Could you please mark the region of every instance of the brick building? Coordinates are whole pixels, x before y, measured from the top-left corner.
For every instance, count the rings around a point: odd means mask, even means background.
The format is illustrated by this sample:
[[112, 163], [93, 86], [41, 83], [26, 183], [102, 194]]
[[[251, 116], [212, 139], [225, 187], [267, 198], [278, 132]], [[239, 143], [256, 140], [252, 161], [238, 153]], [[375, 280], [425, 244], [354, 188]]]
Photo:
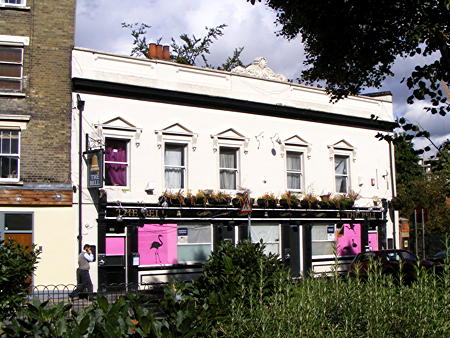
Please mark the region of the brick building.
[[[72, 256], [77, 252], [77, 229], [73, 222], [72, 199], [73, 192], [70, 173], [71, 95], [70, 66], [74, 37], [75, 0], [0, 0], [0, 174], [0, 238], [13, 238], [27, 245], [34, 244], [43, 250], [33, 284], [48, 284], [56, 280], [60, 282], [73, 282], [75, 260]], [[55, 278], [55, 267], [58, 267], [58, 278]], [[60, 246], [64, 239], [64, 253]]]

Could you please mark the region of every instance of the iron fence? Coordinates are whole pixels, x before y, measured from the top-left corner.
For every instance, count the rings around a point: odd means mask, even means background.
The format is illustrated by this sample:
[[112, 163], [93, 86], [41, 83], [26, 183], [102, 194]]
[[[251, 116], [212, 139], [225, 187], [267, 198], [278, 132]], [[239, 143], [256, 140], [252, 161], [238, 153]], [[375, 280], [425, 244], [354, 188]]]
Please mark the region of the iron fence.
[[92, 293], [84, 292], [73, 298], [69, 297], [71, 293], [77, 286], [73, 284], [41, 285], [35, 285], [31, 290], [28, 296], [28, 301], [38, 300], [41, 302], [47, 301], [51, 304], [64, 303], [72, 303], [74, 310], [78, 310], [87, 306], [91, 305], [93, 300], [98, 296], [102, 296], [112, 303], [121, 297], [131, 293], [139, 293], [147, 295], [147, 298], [151, 300], [156, 304], [163, 295], [163, 283], [143, 284], [128, 283], [128, 284], [123, 283], [121, 284], [114, 284], [100, 285], [97, 291]]

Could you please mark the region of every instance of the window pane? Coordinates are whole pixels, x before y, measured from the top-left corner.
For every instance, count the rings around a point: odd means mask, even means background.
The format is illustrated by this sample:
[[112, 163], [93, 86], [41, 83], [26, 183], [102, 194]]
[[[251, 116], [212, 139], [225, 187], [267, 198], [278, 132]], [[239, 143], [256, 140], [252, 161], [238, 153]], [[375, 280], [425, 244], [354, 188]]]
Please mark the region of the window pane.
[[220, 173], [220, 188], [223, 189], [228, 189], [232, 190], [236, 189], [236, 171], [225, 170], [221, 170]]
[[334, 242], [313, 242], [312, 245], [312, 254], [313, 256], [318, 255], [333, 255], [333, 248]]
[[19, 132], [17, 131], [12, 131], [11, 134], [11, 154], [19, 154]]
[[297, 153], [289, 152], [287, 154], [287, 169], [289, 170], [293, 170], [300, 171], [301, 169], [301, 154]]
[[173, 189], [177, 189], [184, 188], [184, 170], [180, 168], [166, 168], [165, 171], [165, 178], [166, 188]]
[[301, 188], [301, 175], [297, 173], [288, 173], [287, 176], [287, 183], [288, 189], [293, 189], [300, 190]]
[[313, 242], [315, 240], [328, 240], [328, 230], [327, 232], [328, 225], [320, 225], [316, 226], [313, 226], [311, 232]]
[[5, 226], [7, 229], [7, 231], [32, 231], [32, 214], [18, 214], [13, 213], [9, 214], [5, 214]]
[[10, 132], [8, 131], [3, 131], [2, 136], [2, 145], [1, 150], [2, 154], [10, 154]]
[[165, 165], [168, 166], [172, 165], [173, 166], [184, 166], [184, 146], [168, 145], [166, 145], [165, 150]]
[[336, 177], [336, 191], [340, 193], [347, 193], [347, 177], [343, 176], [339, 177]]
[[335, 173], [338, 174], [343, 175], [347, 175], [347, 157], [341, 156], [335, 156]]
[[105, 144], [106, 142], [106, 148], [105, 161], [117, 162], [121, 162], [126, 163], [127, 161], [127, 145], [128, 141], [126, 140], [106, 139]]
[[0, 62], [6, 62], [21, 63], [22, 61], [22, 53], [23, 49], [19, 48], [1, 47], [0, 48]]
[[126, 186], [127, 184], [127, 165], [121, 164], [107, 164], [109, 163], [105, 164], [105, 177], [106, 185], [122, 186]]
[[21, 80], [12, 80], [0, 79], [0, 90], [3, 91], [20, 91], [21, 89]]
[[205, 226], [189, 225], [181, 225], [177, 228], [183, 230], [183, 234], [187, 232], [187, 236], [180, 236], [184, 238], [182, 239], [179, 237], [178, 244], [193, 243], [211, 243], [211, 228], [209, 225]]
[[180, 263], [190, 261], [201, 262], [205, 262], [211, 254], [211, 244], [201, 244], [199, 245], [178, 245], [177, 251], [178, 257], [178, 262]]
[[237, 167], [236, 154], [236, 150], [234, 149], [220, 148], [220, 168], [231, 168], [236, 169]]
[[1, 168], [1, 178], [18, 178], [18, 160], [17, 158], [7, 157], [2, 157], [0, 158]]
[[21, 76], [21, 70], [22, 66], [21, 65], [13, 64], [4, 64], [0, 63], [0, 76], [3, 77], [15, 77], [20, 78]]

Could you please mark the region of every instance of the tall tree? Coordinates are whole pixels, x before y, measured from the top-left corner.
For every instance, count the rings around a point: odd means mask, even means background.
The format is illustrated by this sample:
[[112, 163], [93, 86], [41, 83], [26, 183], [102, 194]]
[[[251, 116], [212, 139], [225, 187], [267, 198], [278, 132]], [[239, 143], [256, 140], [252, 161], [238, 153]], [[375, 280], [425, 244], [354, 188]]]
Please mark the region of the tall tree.
[[[300, 35], [305, 46], [306, 68], [302, 73], [302, 81], [309, 83], [323, 82], [333, 101], [351, 94], [359, 94], [364, 88], [373, 87], [379, 88], [387, 77], [393, 75], [392, 66], [397, 57], [408, 58], [423, 56], [419, 59], [425, 65], [417, 65], [406, 80], [406, 85], [412, 92], [407, 101], [412, 104], [415, 100], [431, 102], [430, 106], [425, 109], [433, 114], [445, 115], [450, 112], [450, 102], [445, 89], [450, 80], [450, 0], [365, 0], [263, 0], [268, 6], [276, 11], [277, 23], [281, 25], [280, 35], [290, 39]], [[419, 128], [410, 129], [410, 133], [424, 132]], [[245, 0], [254, 4], [257, 0]]]

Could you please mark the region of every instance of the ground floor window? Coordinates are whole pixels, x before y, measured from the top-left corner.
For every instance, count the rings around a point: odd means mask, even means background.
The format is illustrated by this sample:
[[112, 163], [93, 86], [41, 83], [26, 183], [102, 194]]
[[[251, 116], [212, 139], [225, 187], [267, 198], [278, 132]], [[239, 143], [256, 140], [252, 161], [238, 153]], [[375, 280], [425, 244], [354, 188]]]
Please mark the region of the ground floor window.
[[177, 229], [177, 245], [178, 263], [189, 263], [204, 262], [209, 258], [212, 248], [211, 225], [185, 225], [179, 225]]
[[251, 239], [253, 243], [257, 243], [261, 241], [265, 244], [265, 253], [270, 255], [270, 253], [280, 255], [280, 230], [278, 225], [251, 225]]
[[312, 256], [325, 256], [334, 255], [336, 250], [335, 231], [335, 225], [334, 224], [330, 225], [313, 225], [311, 230], [312, 244]]

